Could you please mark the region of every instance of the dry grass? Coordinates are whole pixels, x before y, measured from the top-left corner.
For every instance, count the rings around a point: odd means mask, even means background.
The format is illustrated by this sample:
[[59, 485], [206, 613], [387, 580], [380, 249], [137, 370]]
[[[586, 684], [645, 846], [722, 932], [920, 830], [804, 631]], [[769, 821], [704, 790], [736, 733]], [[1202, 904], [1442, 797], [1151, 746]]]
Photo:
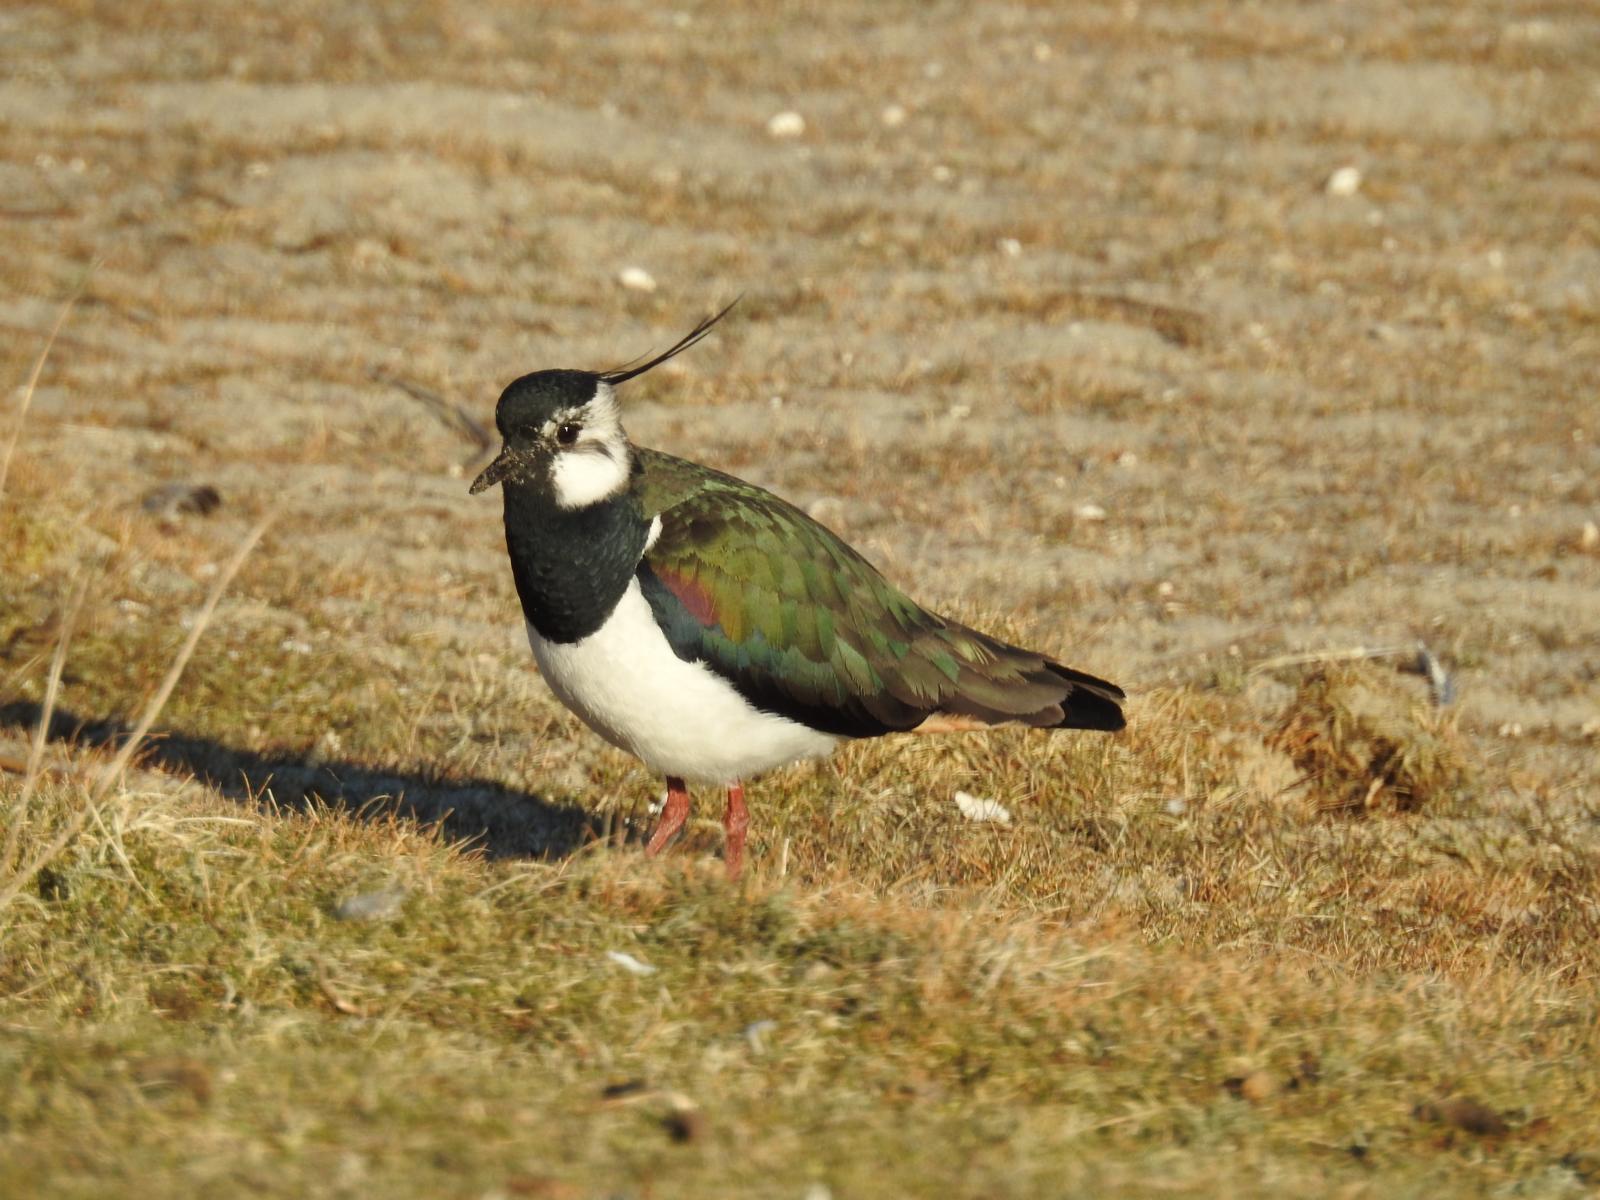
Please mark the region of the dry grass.
[[[835, 2], [806, 10], [474, 5], [245, 6], [226, 24], [190, 2], [0, 12], [0, 376], [19, 384], [0, 421], [0, 1074], [0, 1193], [545, 1196], [887, 1196], [1584, 1194], [1599, 1187], [1600, 873], [1595, 511], [1594, 46], [1583, 11], [1532, 1], [1493, 11], [1310, 6], [1229, 11], [1172, 3], [950, 9]], [[526, 662], [494, 510], [465, 498], [470, 426], [515, 372], [621, 362], [740, 289], [746, 300], [713, 340], [624, 396], [635, 436], [768, 483], [818, 513], [928, 600], [1130, 685], [1130, 729], [1116, 738], [1019, 733], [867, 744], [754, 784], [750, 876], [725, 884], [712, 796], [665, 861], [637, 852], [658, 783], [559, 711]], [[1425, 641], [1449, 665], [1460, 699], [1442, 710], [1394, 662], [1339, 663], [1341, 650]], [[141, 499], [167, 484], [215, 486], [213, 514], [147, 513]], [[184, 670], [134, 763], [113, 760], [175, 662]], [[205, 624], [235, 548], [268, 512], [279, 516]], [[1010, 826], [961, 819], [957, 789], [1003, 803]], [[764, 121], [787, 106], [806, 114], [804, 139], [773, 141]], [[1358, 196], [1325, 196], [1320, 182], [1344, 162], [1365, 172]], [[622, 266], [648, 267], [656, 293], [618, 289]]]
[[[547, 701], [444, 667], [406, 729], [380, 709], [339, 708], [363, 664], [323, 657], [310, 712], [254, 709], [223, 617], [181, 690], [184, 729], [84, 825], [85, 780], [107, 779], [92, 749], [59, 743], [29, 813], [17, 809], [18, 777], [0, 774], [9, 829], [28, 855], [56, 841], [9, 911], [5, 936], [5, 1181], [18, 1194], [67, 1194], [160, 1185], [204, 1192], [484, 1194], [800, 1194], [813, 1179], [841, 1194], [1145, 1194], [1154, 1179], [1176, 1192], [1266, 1194], [1287, 1187], [1399, 1194], [1517, 1184], [1577, 1190], [1596, 1180], [1592, 1087], [1600, 884], [1589, 809], [1484, 804], [1421, 769], [1416, 747], [1450, 735], [1403, 703], [1420, 684], [1379, 672], [1309, 670], [1279, 720], [1281, 754], [1253, 733], [1242, 694], [1184, 688], [1141, 696], [1118, 740], [1045, 739], [1020, 732], [853, 747], [831, 765], [781, 774], [758, 787], [756, 866], [742, 888], [722, 881], [710, 812], [666, 861], [644, 861], [633, 843], [651, 784], [617, 755], [593, 755], [571, 784], [592, 816], [579, 826], [505, 814], [552, 798], [483, 797], [460, 762], [501, 775], [528, 747], [505, 721]], [[85, 636], [68, 656], [68, 697], [96, 695], [156, 644]], [[265, 746], [300, 745], [314, 725], [342, 731], [329, 776], [244, 753], [226, 737], [247, 708]], [[1010, 828], [957, 821], [955, 789], [988, 790], [1019, 818]], [[1373, 778], [1406, 804], [1368, 804], [1366, 821], [1328, 815]], [[180, 624], [185, 600], [142, 593], [154, 622]], [[243, 773], [222, 790], [181, 781], [222, 762]], [[583, 737], [557, 716], [546, 745]], [[53, 541], [12, 525], [10, 548]], [[609, 953], [629, 954], [653, 972], [636, 977]]]

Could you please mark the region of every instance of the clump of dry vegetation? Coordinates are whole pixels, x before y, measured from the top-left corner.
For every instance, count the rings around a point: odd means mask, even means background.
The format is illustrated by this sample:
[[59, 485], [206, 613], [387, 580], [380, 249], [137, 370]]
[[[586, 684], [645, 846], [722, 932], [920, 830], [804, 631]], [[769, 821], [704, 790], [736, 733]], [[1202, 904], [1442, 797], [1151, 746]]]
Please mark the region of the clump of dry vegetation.
[[1473, 773], [1452, 712], [1431, 703], [1417, 691], [1404, 689], [1392, 671], [1384, 672], [1369, 666], [1331, 665], [1312, 671], [1302, 680], [1268, 743], [1289, 756], [1317, 797], [1319, 808], [1338, 811], [1442, 811], [1453, 807], [1469, 787]]

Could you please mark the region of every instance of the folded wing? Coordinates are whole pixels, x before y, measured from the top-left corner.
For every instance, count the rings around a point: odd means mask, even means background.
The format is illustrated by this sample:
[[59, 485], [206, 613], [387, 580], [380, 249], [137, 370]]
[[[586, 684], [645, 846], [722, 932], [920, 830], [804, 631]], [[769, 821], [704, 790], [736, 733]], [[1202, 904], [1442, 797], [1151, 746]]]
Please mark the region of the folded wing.
[[935, 714], [989, 724], [1017, 722], [1035, 726], [1111, 730], [1123, 728], [1120, 688], [927, 611], [889, 584], [875, 568], [830, 531], [775, 495], [740, 480], [657, 452], [641, 451], [637, 491], [647, 515], [660, 516], [661, 531], [637, 570], [643, 592], [676, 654], [685, 660], [702, 662], [727, 679], [751, 704], [837, 735], [863, 737], [916, 728]]

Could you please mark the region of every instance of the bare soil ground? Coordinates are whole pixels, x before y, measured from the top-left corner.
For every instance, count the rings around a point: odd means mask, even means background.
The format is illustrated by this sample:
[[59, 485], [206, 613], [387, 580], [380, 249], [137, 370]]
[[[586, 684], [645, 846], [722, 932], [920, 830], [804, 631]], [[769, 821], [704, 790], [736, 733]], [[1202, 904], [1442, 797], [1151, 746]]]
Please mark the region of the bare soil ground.
[[[1600, 1184], [1600, 247], [1600, 11], [1587, 4], [1097, 4], [517, 5], [13, 4], [0, 11], [1, 446], [21, 431], [0, 496], [1, 1060], [17, 1081], [0, 1105], [0, 1192], [534, 1195], [1281, 1194], [1581, 1193]], [[647, 864], [634, 848], [657, 782], [587, 733], [544, 692], [526, 652], [494, 500], [465, 494], [500, 387], [526, 370], [628, 361], [742, 292], [716, 336], [624, 394], [634, 440], [735, 471], [808, 507], [923, 600], [1035, 643], [1129, 688], [1131, 730], [1115, 739], [1025, 736], [864, 746], [752, 788], [754, 871], [741, 891], [720, 883], [710, 820], [672, 860]], [[245, 529], [277, 518], [220, 607], [137, 772], [88, 813], [85, 799]], [[22, 781], [75, 581], [84, 581], [41, 786]], [[964, 821], [954, 791], [1001, 800], [1011, 826]], [[1422, 643], [1450, 674], [1448, 706], [1410, 668]], [[378, 923], [337, 917], [351, 895], [392, 910]], [[222, 501], [202, 515], [179, 501], [202, 484]], [[23, 386], [73, 296], [34, 390]]]

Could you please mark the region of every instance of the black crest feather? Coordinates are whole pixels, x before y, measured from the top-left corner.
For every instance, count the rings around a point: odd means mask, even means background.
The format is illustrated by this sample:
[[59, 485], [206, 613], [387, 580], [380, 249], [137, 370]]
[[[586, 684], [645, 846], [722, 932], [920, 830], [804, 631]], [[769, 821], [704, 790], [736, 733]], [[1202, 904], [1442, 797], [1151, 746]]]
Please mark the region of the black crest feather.
[[643, 374], [696, 344], [706, 336], [715, 324], [728, 314], [739, 301], [737, 296], [734, 301], [714, 315], [704, 319], [680, 340], [664, 352], [637, 366], [627, 365], [599, 374], [599, 378], [609, 385], [616, 385]]

